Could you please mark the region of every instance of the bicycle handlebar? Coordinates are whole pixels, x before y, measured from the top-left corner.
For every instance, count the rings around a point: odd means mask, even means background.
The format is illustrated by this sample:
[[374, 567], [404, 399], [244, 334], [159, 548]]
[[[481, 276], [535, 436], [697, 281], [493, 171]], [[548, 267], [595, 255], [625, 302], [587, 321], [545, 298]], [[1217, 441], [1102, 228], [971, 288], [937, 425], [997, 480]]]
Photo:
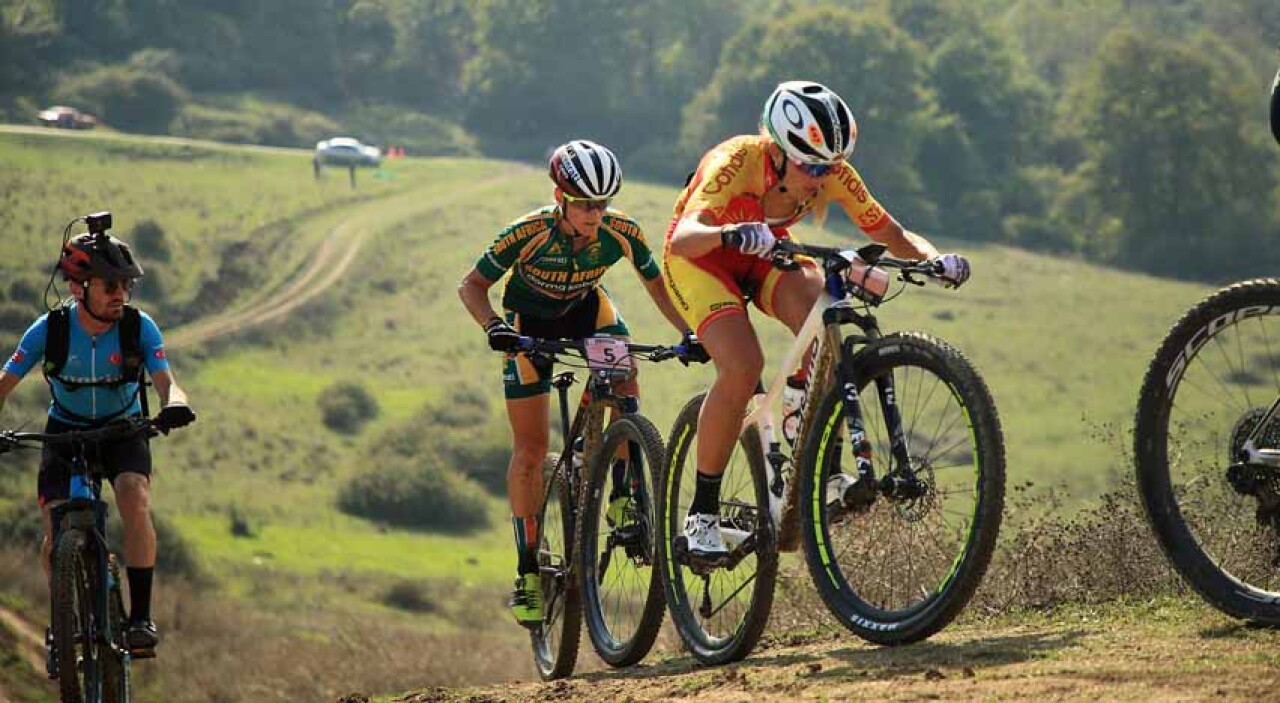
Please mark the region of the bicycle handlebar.
[[23, 442], [49, 444], [69, 444], [95, 442], [144, 435], [153, 437], [167, 430], [152, 418], [134, 417], [113, 421], [100, 428], [84, 430], [75, 430], [59, 433], [46, 433], [7, 431], [0, 431], [0, 453], [4, 453]]
[[[572, 353], [586, 358], [585, 343], [581, 340], [548, 339], [520, 336], [517, 351], [549, 354]], [[638, 359], [654, 362], [685, 358], [689, 352], [683, 345], [669, 346], [649, 345], [625, 342], [627, 349]]]

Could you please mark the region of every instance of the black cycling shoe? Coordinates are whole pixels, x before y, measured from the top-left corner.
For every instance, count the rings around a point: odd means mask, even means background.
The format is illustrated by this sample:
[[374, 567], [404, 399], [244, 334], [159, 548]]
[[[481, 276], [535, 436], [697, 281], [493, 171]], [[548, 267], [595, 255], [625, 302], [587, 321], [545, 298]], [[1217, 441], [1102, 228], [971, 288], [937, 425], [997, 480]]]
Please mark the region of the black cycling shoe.
[[46, 664], [46, 672], [49, 680], [57, 680], [59, 676], [58, 661], [55, 650], [51, 628], [47, 626], [45, 636]]
[[134, 622], [129, 622], [125, 634], [125, 641], [131, 652], [136, 656], [142, 656], [148, 654], [154, 655], [154, 650], [159, 643], [159, 636], [154, 622], [149, 620]]

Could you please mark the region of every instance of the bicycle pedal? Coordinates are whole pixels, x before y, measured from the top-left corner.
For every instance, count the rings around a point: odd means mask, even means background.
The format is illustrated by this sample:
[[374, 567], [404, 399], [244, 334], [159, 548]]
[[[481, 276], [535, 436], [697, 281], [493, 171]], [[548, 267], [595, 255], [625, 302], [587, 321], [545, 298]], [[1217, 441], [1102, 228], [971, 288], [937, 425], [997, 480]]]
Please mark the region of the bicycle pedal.
[[147, 648], [145, 649], [138, 648], [130, 650], [130, 656], [136, 660], [157, 658], [156, 652], [154, 648]]

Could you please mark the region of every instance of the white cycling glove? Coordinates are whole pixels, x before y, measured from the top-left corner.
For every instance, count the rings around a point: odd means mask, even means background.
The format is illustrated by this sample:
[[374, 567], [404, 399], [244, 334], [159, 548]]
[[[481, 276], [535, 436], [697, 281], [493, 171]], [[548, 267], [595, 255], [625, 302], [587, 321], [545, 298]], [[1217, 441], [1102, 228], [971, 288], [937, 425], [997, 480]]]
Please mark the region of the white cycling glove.
[[957, 288], [967, 281], [970, 276], [971, 268], [968, 260], [962, 254], [948, 253], [939, 256], [932, 260], [934, 271], [943, 281]]
[[761, 223], [742, 223], [722, 231], [722, 242], [726, 247], [735, 248], [746, 254], [763, 258], [768, 258], [774, 247], [776, 239], [768, 225]]

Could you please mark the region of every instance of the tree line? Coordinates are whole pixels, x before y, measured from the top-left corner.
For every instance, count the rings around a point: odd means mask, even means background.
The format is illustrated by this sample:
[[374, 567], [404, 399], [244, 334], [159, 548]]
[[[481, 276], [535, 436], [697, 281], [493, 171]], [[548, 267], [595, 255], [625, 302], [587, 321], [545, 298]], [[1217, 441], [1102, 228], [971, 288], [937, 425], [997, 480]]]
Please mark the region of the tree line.
[[656, 0], [625, 4], [580, 0], [227, 0], [0, 0], [0, 116], [19, 122], [44, 101], [72, 101], [122, 129], [298, 146], [343, 129], [377, 142], [409, 144], [412, 152], [541, 159], [554, 144], [575, 137], [593, 138], [617, 150], [628, 174], [679, 183], [705, 150], [728, 135], [756, 130], [763, 100], [781, 79], [804, 78], [826, 83], [847, 99], [859, 121], [860, 139], [853, 159], [877, 196], [908, 225], [929, 233], [1059, 252], [1162, 275], [1213, 280], [1273, 272], [1280, 252], [1273, 243], [1280, 231], [1277, 156], [1266, 132], [1266, 93], [1275, 67], [1280, 18], [1264, 0], [1092, 0], [1070, 3], [1023, 0], [861, 0], [828, 4], [785, 0]]

